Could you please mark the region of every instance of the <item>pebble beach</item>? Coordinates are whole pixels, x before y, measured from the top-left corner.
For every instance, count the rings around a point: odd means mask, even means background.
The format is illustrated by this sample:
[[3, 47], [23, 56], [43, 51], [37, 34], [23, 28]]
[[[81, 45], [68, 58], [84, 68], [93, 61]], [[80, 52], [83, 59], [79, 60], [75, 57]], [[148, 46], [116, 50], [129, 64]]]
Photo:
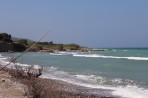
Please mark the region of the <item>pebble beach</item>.
[[[101, 90], [96, 89], [92, 89], [75, 85], [61, 81], [57, 80], [50, 79], [38, 78], [35, 79], [34, 85], [31, 85], [30, 81], [27, 79], [21, 79], [13, 77], [12, 75], [5, 71], [0, 71], [0, 98], [115, 98], [112, 96], [108, 94], [110, 93], [106, 93], [106, 90], [99, 89]], [[97, 92], [94, 94], [88, 93], [92, 90]]]

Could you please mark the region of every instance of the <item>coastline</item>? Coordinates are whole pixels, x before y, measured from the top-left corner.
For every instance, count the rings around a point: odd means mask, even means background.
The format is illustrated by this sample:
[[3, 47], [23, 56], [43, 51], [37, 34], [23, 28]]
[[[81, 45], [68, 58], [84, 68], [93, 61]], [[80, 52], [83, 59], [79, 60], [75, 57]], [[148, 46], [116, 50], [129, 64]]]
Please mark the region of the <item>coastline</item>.
[[[90, 74], [84, 73], [80, 73], [87, 70], [86, 69], [90, 67], [94, 68], [98, 68], [97, 71], [99, 72], [103, 71], [100, 68], [92, 66], [86, 66], [87, 64], [80, 63], [90, 59], [98, 61], [96, 58], [100, 58], [99, 59], [99, 61], [104, 60], [108, 63], [109, 63], [108, 59], [112, 56], [113, 57], [118, 57], [116, 58], [112, 58], [113, 62], [114, 60], [132, 62], [136, 62], [136, 63], [140, 61], [142, 66], [143, 62], [145, 65], [145, 61], [142, 61], [138, 59], [135, 60], [135, 58], [132, 60], [126, 60], [117, 55], [110, 56], [102, 55], [103, 56], [108, 58], [104, 59], [103, 59], [99, 57], [102, 53], [91, 53], [90, 54], [84, 53], [84, 57], [80, 60], [82, 62], [73, 61], [75, 62], [69, 62], [70, 60], [66, 58], [72, 58], [74, 57], [76, 60], [81, 59], [73, 56], [80, 55], [79, 54], [83, 56], [81, 53], [77, 54], [74, 53], [69, 55], [68, 53], [63, 54], [64, 52], [62, 54], [62, 52], [57, 55], [44, 53], [40, 55], [40, 53], [31, 53], [25, 55], [24, 58], [27, 57], [28, 59], [30, 54], [31, 58], [29, 59], [34, 63], [38, 60], [39, 60], [43, 61], [42, 63], [42, 64], [31, 64], [32, 68], [34, 68], [38, 70], [42, 65], [43, 64], [47, 64], [44, 61], [50, 59], [52, 62], [53, 58], [52, 60], [51, 58], [55, 57], [54, 60], [57, 64], [54, 65], [54, 63], [50, 62], [47, 66], [45, 65], [42, 72], [42, 76], [38, 78], [35, 79], [35, 83], [33, 85], [35, 85], [35, 91], [30, 91], [34, 93], [34, 92], [39, 94], [41, 96], [48, 96], [48, 97], [37, 97], [39, 98], [72, 98], [72, 96], [75, 96], [74, 98], [78, 98], [76, 96], [83, 96], [79, 98], [98, 98], [102, 97], [111, 98], [111, 97], [118, 98], [126, 97], [127, 98], [146, 98], [147, 94], [147, 84], [139, 84], [139, 82], [132, 79], [130, 81], [127, 77], [127, 79], [123, 79], [122, 77], [118, 78], [110, 78], [104, 77], [101, 75], [102, 73], [97, 74], [89, 73]], [[66, 68], [71, 68], [72, 63], [73, 64], [72, 68], [79, 63], [83, 66], [80, 66], [76, 67], [77, 69], [82, 68], [81, 72], [79, 73], [75, 73], [75, 71], [68, 70], [62, 69], [62, 68], [60, 64], [66, 65], [64, 64], [68, 63], [68, 67], [67, 65]], [[6, 54], [2, 54], [1, 57], [1, 64], [4, 65], [8, 64], [10, 57], [5, 55]], [[21, 66], [26, 69], [30, 66], [28, 62], [24, 62], [22, 63], [16, 63], [16, 65]], [[15, 80], [18, 81], [22, 80], [22, 81], [26, 86], [31, 87], [32, 87], [32, 84], [27, 84], [23, 81], [27, 81], [27, 83], [31, 83], [25, 78], [23, 79], [19, 79]], [[60, 62], [56, 58], [63, 59], [62, 57], [66, 57], [65, 62], [67, 63], [57, 63]], [[118, 54], [119, 52], [123, 53], [125, 52], [124, 48], [123, 50], [116, 50]], [[131, 65], [131, 68], [135, 68], [133, 66], [137, 66], [131, 64], [132, 63], [126, 63], [130, 66]], [[11, 64], [8, 68], [12, 68], [15, 64]], [[85, 55], [88, 56], [93, 56], [85, 59]], [[37, 57], [39, 57], [37, 60], [33, 59]], [[100, 66], [104, 65], [99, 62]], [[13, 56], [21, 54], [17, 53]], [[128, 53], [127, 51], [131, 51], [130, 50], [126, 50], [126, 53]], [[119, 68], [119, 66], [115, 67], [112, 68]], [[109, 71], [107, 71], [112, 73], [113, 70]], [[46, 92], [51, 92], [47, 95]], [[111, 69], [112, 65], [105, 68], [110, 67]], [[137, 65], [138, 68], [142, 68], [138, 66], [140, 65]], [[146, 78], [140, 77], [141, 78], [145, 79]], [[31, 90], [33, 88], [28, 88]], [[50, 96], [55, 96], [53, 97], [49, 97]], [[88, 65], [92, 65], [90, 64], [88, 63]], [[50, 55], [47, 57], [45, 56]], [[143, 68], [145, 67], [147, 63]], [[143, 71], [146, 72], [146, 70]]]
[[[10, 74], [11, 69], [7, 69], [3, 71], [0, 71], [0, 77], [1, 81], [0, 86], [1, 86], [0, 93], [0, 98], [5, 98], [3, 97], [10, 98], [116, 98], [118, 97], [114, 97], [108, 92], [111, 92], [106, 90], [100, 89], [93, 89], [76, 85], [69, 83], [58, 80], [51, 79], [39, 78], [34, 78], [33, 81], [29, 79], [25, 78], [19, 78], [13, 77], [11, 73]], [[93, 94], [90, 91], [97, 92]], [[10, 86], [5, 86], [8, 85]]]
[[[37, 82], [36, 87], [44, 88], [44, 91], [43, 92], [39, 90], [38, 89], [38, 93], [45, 93], [45, 94], [43, 94], [44, 97], [42, 98], [51, 98], [49, 97], [54, 98], [116, 98], [112, 96], [109, 92], [110, 92], [109, 90], [99, 89], [93, 89], [85, 87], [80, 86], [65, 82], [59, 80], [49, 79], [41, 78], [37, 78], [36, 80]], [[46, 92], [50, 92], [50, 94], [46, 96], [46, 93]], [[92, 93], [92, 92], [96, 92], [97, 93]]]

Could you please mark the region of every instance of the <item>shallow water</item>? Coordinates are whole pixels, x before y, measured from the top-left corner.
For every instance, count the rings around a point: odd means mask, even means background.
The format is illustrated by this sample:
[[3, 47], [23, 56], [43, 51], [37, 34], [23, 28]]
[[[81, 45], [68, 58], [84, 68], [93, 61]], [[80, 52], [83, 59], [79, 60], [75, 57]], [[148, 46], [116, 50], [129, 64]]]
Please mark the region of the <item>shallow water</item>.
[[[86, 53], [80, 52], [68, 52], [46, 53], [27, 53], [21, 57], [18, 61], [23, 66], [33, 65], [38, 66], [42, 66], [45, 68], [44, 72], [45, 73], [41, 76], [45, 78], [50, 78], [64, 81], [83, 86], [93, 88], [98, 88], [107, 89], [112, 91], [111, 93], [114, 95], [120, 96], [124, 98], [147, 98], [148, 94], [148, 80], [147, 76], [148, 72], [148, 49], [113, 49], [103, 52], [90, 52]], [[15, 57], [21, 53], [13, 53], [11, 54], [2, 54], [0, 58], [3, 64], [7, 64], [9, 59], [13, 56], [14, 57]]]

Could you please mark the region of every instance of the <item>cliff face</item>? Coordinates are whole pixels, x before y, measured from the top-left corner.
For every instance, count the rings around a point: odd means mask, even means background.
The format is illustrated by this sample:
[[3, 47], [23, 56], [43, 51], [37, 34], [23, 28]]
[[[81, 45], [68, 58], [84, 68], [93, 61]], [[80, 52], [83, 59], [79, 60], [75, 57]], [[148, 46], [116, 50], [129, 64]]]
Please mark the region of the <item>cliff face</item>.
[[13, 49], [13, 45], [5, 42], [0, 42], [0, 52], [6, 52], [14, 50]]

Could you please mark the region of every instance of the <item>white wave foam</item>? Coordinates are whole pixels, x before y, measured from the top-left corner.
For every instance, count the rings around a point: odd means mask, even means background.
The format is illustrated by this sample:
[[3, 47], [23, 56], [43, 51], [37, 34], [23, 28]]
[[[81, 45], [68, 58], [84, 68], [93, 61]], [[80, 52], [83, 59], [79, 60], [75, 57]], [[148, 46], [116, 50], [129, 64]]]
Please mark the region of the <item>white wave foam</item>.
[[147, 98], [148, 94], [148, 90], [144, 89], [145, 88], [140, 88], [137, 86], [133, 86], [129, 85], [125, 86], [120, 86], [114, 87], [105, 85], [93, 84], [89, 84], [84, 82], [76, 81], [72, 81], [68, 79], [60, 78], [56, 77], [52, 77], [52, 79], [59, 80], [70, 83], [77, 85], [79, 85], [85, 87], [96, 89], [100, 89], [111, 90], [111, 94], [115, 96], [120, 96], [122, 98]]
[[107, 56], [95, 54], [75, 54], [72, 56], [79, 57], [87, 57], [100, 58], [107, 58], [118, 59], [122, 59], [135, 60], [148, 60], [148, 57], [125, 57], [111, 56]]
[[[100, 76], [95, 77], [97, 76], [94, 75], [75, 75], [77, 78], [87, 80], [93, 80], [94, 82], [94, 80], [98, 79], [102, 80], [104, 78]], [[96, 82], [97, 81], [95, 81], [95, 82]]]
[[[10, 57], [5, 57], [5, 56], [3, 56], [0, 54], [0, 62], [2, 66], [5, 66], [6, 65], [9, 64], [9, 66], [7, 66], [8, 68], [14, 68], [15, 66], [14, 63], [10, 63], [9, 59]], [[16, 65], [22, 66], [23, 68], [27, 68], [28, 66], [33, 66], [33, 68], [38, 69], [38, 68], [42, 68], [39, 65], [30, 65], [30, 64], [15, 63]], [[10, 63], [10, 64], [9, 64]]]
[[119, 78], [109, 79], [108, 78], [97, 75], [98, 76], [94, 75], [73, 75], [77, 77], [76, 78], [87, 81], [90, 81], [91, 83], [95, 83], [99, 84], [108, 85], [116, 86], [119, 85], [117, 86], [122, 85], [134, 85], [139, 84], [137, 82], [132, 80], [127, 79], [123, 79], [125, 80]]
[[[103, 89], [113, 90], [112, 93], [112, 94], [116, 96], [120, 96], [124, 98], [146, 98], [148, 91], [148, 90], [147, 90], [143, 88], [139, 88], [137, 85], [131, 85], [131, 83], [133, 84], [134, 81], [130, 80], [125, 80], [124, 82], [128, 85], [124, 86], [118, 86], [120, 85], [116, 86], [107, 85], [103, 84], [108, 81], [116, 84], [123, 84], [123, 81], [122, 79], [118, 79], [108, 80], [104, 77], [92, 75], [87, 76], [85, 75], [75, 75], [79, 78], [87, 81], [91, 80], [92, 81], [98, 81], [99, 78], [99, 82], [98, 86], [97, 84], [86, 84], [82, 83], [84, 84], [79, 84], [79, 85], [88, 87], [92, 88]], [[130, 83], [128, 83], [129, 81]]]
[[113, 50], [114, 52], [118, 50]]
[[122, 87], [113, 88], [116, 89], [111, 93], [114, 95], [118, 95], [123, 97], [124, 98], [147, 98], [148, 94], [148, 90], [144, 89], [145, 88], [140, 88], [136, 86], [126, 85], [128, 86]]
[[65, 54], [55, 53], [48, 53], [51, 55], [67, 55], [69, 54]]
[[129, 51], [127, 50], [122, 50], [125, 51]]
[[113, 87], [109, 86], [97, 85], [83, 84], [74, 83], [74, 84], [87, 87], [97, 89], [102, 89], [111, 90], [112, 95], [116, 96], [120, 96], [122, 98], [147, 98], [148, 94], [148, 90], [144, 89], [145, 88], [140, 88], [136, 86], [133, 86], [129, 85], [122, 87], [124, 86]]
[[148, 60], [148, 57], [127, 57], [127, 59], [134, 60]]
[[[117, 85], [115, 86], [111, 84], [112, 85], [103, 84], [107, 81], [111, 82], [116, 83], [122, 84], [123, 80], [122, 79], [118, 79], [108, 80], [104, 77], [92, 75], [83, 75], [79, 74], [75, 75], [71, 75], [66, 72], [59, 70], [58, 69], [54, 67], [50, 67], [50, 71], [48, 75], [47, 73], [42, 75], [43, 78], [48, 78], [52, 79], [59, 80], [70, 83], [81, 86], [95, 89], [103, 89], [111, 91], [111, 94], [114, 96], [120, 96], [122, 98], [147, 98], [148, 94], [148, 89], [145, 89], [133, 83], [133, 84], [129, 83], [125, 83], [128, 84], [124, 86], [122, 85]], [[123, 81], [126, 82], [135, 82], [131, 80], [125, 80], [127, 81]], [[98, 82], [99, 79], [99, 84]]]
[[79, 53], [77, 52], [57, 52], [53, 53], [48, 53], [51, 55], [74, 55]]

